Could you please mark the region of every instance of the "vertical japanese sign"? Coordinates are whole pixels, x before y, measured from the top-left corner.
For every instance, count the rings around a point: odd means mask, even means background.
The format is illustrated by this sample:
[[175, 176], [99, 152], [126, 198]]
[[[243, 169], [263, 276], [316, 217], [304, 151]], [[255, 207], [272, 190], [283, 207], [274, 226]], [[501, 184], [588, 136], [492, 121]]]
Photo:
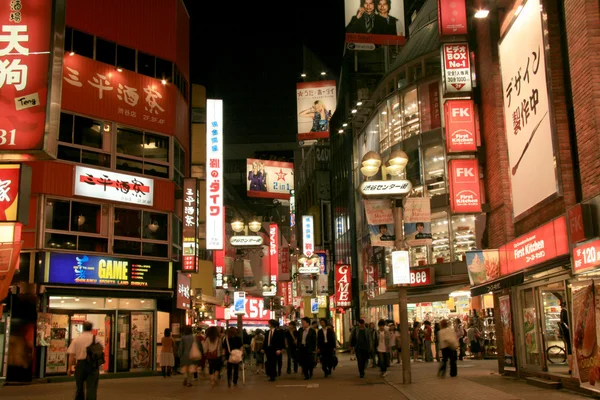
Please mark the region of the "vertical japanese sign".
[[289, 250], [290, 248], [288, 243], [285, 237], [281, 237], [281, 243], [279, 247], [279, 280], [286, 281], [290, 279], [291, 272], [290, 269], [290, 254]]
[[223, 186], [223, 170], [222, 166], [223, 160], [223, 104], [222, 100], [215, 100], [209, 99], [207, 102], [207, 142], [206, 146], [207, 156], [207, 167], [206, 222], [206, 245], [208, 250], [220, 250], [224, 248]]
[[225, 260], [225, 250], [217, 250], [213, 252], [213, 262], [215, 270], [215, 288], [219, 289], [224, 287], [224, 277], [226, 273]]
[[468, 43], [448, 43], [442, 45], [442, 62], [444, 82], [444, 95], [461, 95], [464, 93], [470, 93], [472, 89], [470, 62]]
[[449, 161], [449, 171], [451, 210], [454, 213], [472, 213], [481, 212], [481, 196], [478, 163], [477, 159], [454, 159]]
[[[45, 0], [5, 0], [0, 7], [1, 28], [0, 41], [0, 94], [3, 105], [0, 109], [0, 152], [9, 152], [14, 154], [1, 154], [5, 160], [18, 160], [23, 158], [23, 154], [42, 150], [54, 157], [56, 153], [56, 144], [60, 97], [60, 80], [54, 80], [51, 87], [48, 86], [51, 69], [62, 69], [60, 60], [55, 66], [52, 46], [63, 45], [54, 41], [52, 37], [54, 30], [64, 32], [64, 8], [53, 10], [53, 1]], [[54, 131], [53, 136], [46, 129]]]
[[501, 326], [503, 334], [503, 343], [504, 363], [505, 367], [516, 367], [516, 360], [514, 354], [514, 339], [512, 323], [512, 317], [510, 295], [499, 296], [500, 316]]
[[276, 281], [279, 273], [279, 231], [277, 223], [271, 223], [269, 226], [269, 254], [270, 268], [270, 272], [272, 276], [274, 275]]
[[191, 278], [189, 274], [178, 272], [177, 279], [177, 308], [186, 310], [190, 308], [191, 304], [190, 288], [191, 286]]
[[335, 302], [337, 306], [342, 307], [347, 307], [351, 306], [351, 270], [349, 265], [343, 264], [339, 264], [335, 266], [335, 295], [336, 297]]
[[533, 207], [558, 192], [558, 176], [555, 164], [553, 137], [553, 124], [551, 119], [545, 53], [544, 30], [539, 0], [528, 0], [500, 42], [499, 48], [504, 104], [504, 117], [508, 149], [513, 206], [513, 217], [518, 217]]
[[198, 251], [199, 247], [198, 236], [199, 204], [199, 198], [200, 194], [199, 187], [199, 182], [197, 178], [184, 178], [184, 194], [183, 201], [184, 205], [183, 214], [183, 233], [182, 231], [183, 243], [182, 270], [192, 272], [198, 272]]
[[313, 255], [314, 251], [314, 219], [312, 215], [302, 216], [303, 248], [303, 254], [309, 257]]
[[303, 82], [297, 84], [297, 99], [298, 139], [299, 141], [328, 138], [330, 132], [329, 122], [336, 108], [336, 82], [332, 80], [331, 81]]
[[477, 151], [475, 107], [473, 100], [447, 100], [444, 105], [446, 144], [448, 153], [457, 152], [473, 152]]
[[410, 246], [417, 246], [430, 245], [432, 244], [431, 221], [431, 207], [429, 197], [411, 197], [404, 200], [404, 241]]
[[438, 5], [438, 11], [439, 33], [440, 36], [453, 35], [467, 35], [467, 21], [466, 4], [465, 0], [439, 0]]

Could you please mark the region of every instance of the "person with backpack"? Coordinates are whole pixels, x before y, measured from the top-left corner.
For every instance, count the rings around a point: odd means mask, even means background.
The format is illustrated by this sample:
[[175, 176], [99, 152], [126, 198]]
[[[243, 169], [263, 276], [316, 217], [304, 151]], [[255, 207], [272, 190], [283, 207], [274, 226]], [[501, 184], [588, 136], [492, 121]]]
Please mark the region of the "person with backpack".
[[[83, 324], [83, 333], [72, 341], [67, 351], [69, 355], [69, 366], [75, 365], [76, 395], [75, 400], [96, 400], [99, 377], [99, 367], [105, 362], [103, 345], [100, 338], [92, 333], [93, 324], [86, 320]], [[69, 376], [74, 372], [69, 368]]]
[[181, 371], [184, 376], [183, 386], [192, 387], [192, 377], [195, 370], [195, 365], [197, 361], [201, 359], [201, 353], [198, 339], [193, 333], [191, 326], [188, 325], [183, 328], [183, 334], [180, 341], [178, 351], [178, 355], [180, 359]]

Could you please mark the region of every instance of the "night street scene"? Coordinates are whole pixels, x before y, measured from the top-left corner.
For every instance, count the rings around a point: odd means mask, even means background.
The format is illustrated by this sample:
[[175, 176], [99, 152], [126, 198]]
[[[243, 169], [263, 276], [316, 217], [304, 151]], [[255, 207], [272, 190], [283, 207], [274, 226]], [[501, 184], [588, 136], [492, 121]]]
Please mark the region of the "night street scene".
[[5, 0], [0, 9], [0, 389], [1, 400], [184, 400], [209, 397], [355, 400], [365, 398], [412, 400], [569, 400], [600, 397], [600, 156], [600, 3], [596, 0], [326, 0], [315, 3], [289, 1], [276, 4], [198, 0]]

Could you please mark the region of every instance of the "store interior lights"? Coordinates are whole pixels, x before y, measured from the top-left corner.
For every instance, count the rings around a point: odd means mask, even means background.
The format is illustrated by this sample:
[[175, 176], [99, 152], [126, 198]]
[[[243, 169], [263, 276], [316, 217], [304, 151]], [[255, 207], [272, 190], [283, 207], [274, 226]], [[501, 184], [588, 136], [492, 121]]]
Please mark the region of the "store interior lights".
[[456, 292], [451, 292], [449, 295], [449, 297], [471, 297], [471, 295], [470, 291], [454, 291]]
[[352, 109], [351, 112], [353, 114], [357, 113], [357, 110], [356, 109]]
[[474, 15], [474, 17], [478, 19], [482, 19], [487, 18], [489, 14], [489, 10], [485, 9], [481, 9], [477, 11], [476, 11]]

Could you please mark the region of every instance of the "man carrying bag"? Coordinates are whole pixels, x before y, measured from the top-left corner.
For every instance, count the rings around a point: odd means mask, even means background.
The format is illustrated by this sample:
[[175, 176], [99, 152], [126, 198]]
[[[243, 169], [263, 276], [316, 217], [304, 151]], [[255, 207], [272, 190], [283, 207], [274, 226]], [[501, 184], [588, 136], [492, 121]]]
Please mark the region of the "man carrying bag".
[[[72, 341], [67, 351], [69, 355], [69, 366], [75, 365], [76, 393], [75, 400], [96, 400], [99, 377], [99, 367], [105, 362], [104, 357], [103, 346], [99, 338], [92, 334], [92, 323], [88, 321], [83, 323], [83, 333]], [[69, 369], [70, 376], [74, 372]]]

